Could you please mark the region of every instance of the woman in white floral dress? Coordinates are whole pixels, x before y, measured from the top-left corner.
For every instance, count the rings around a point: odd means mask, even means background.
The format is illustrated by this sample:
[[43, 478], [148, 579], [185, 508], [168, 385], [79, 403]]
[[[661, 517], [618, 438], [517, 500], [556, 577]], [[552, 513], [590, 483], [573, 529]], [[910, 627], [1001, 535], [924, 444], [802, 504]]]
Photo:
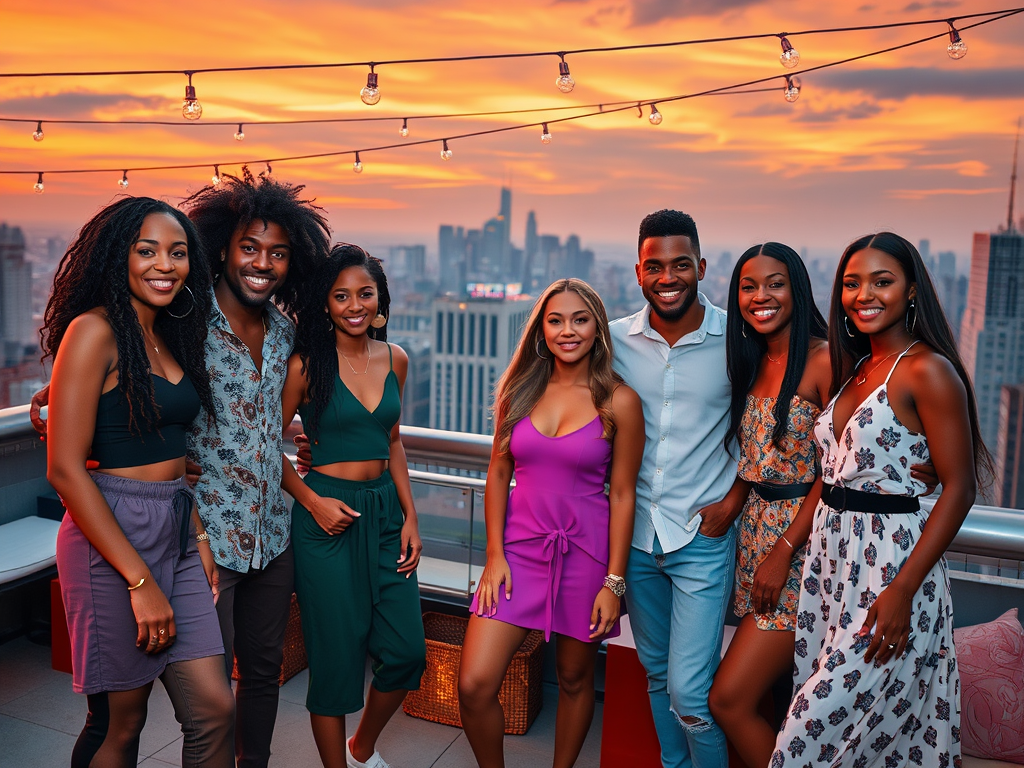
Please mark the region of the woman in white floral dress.
[[[853, 768], [916, 766], [959, 766], [959, 681], [952, 639], [952, 609], [944, 555], [975, 498], [978, 478], [992, 466], [979, 436], [975, 399], [948, 326], [917, 250], [906, 240], [889, 232], [855, 240], [841, 258], [833, 291], [829, 342], [834, 382], [846, 382], [818, 418], [814, 432], [820, 449], [823, 489], [809, 543], [797, 619], [795, 673], [797, 686], [770, 766], [849, 766]], [[919, 507], [918, 498], [926, 486], [910, 476], [910, 464], [931, 460], [943, 489], [930, 514]]]

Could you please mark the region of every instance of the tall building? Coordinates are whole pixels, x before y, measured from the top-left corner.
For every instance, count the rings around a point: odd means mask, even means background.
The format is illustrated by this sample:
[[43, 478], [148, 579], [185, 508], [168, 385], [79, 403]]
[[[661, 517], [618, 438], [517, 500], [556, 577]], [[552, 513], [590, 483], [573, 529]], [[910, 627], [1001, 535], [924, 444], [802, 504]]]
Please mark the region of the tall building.
[[26, 354], [26, 347], [35, 347], [37, 342], [32, 312], [32, 277], [31, 264], [25, 259], [25, 239], [21, 228], [0, 223], [0, 351], [2, 355], [1, 364], [9, 366], [21, 363]]
[[399, 307], [393, 306], [388, 322], [388, 341], [396, 343], [404, 349], [410, 359], [403, 392], [401, 424], [422, 427], [429, 426], [432, 344], [431, 321], [433, 316], [429, 308]]
[[997, 506], [1018, 509], [1024, 508], [1024, 386], [1005, 386], [1001, 388], [997, 439], [994, 448], [996, 479], [994, 502]]
[[973, 382], [977, 397], [981, 434], [989, 450], [996, 450], [1001, 400], [1003, 386], [1014, 386], [1024, 382], [1024, 236], [1013, 222], [1013, 198], [1015, 189], [1017, 151], [1015, 146], [1013, 172], [1011, 176], [1010, 209], [1005, 227], [994, 233], [974, 233], [971, 267], [966, 308], [961, 328], [960, 347], [965, 366]]
[[432, 307], [434, 339], [433, 344], [429, 426], [433, 428], [491, 435], [493, 427], [490, 411], [495, 383], [507, 366], [533, 304], [529, 295], [509, 298], [456, 300], [446, 296], [435, 300]]

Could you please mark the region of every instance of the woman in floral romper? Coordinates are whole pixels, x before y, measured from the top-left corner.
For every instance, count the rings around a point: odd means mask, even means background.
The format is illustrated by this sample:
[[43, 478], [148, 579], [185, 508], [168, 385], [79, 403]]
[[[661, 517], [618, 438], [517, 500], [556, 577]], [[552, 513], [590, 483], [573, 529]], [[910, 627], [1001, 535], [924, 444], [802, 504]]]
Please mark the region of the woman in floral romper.
[[[809, 543], [798, 610], [795, 665], [796, 688], [770, 766], [936, 767], [959, 766], [959, 681], [952, 639], [952, 611], [946, 567], [943, 557], [975, 498], [978, 476], [990, 469], [990, 460], [980, 439], [974, 395], [920, 256], [907, 240], [888, 232], [855, 240], [841, 258], [833, 291], [829, 342], [834, 382], [846, 382], [818, 418], [814, 431], [821, 450], [822, 493]], [[943, 489], [930, 514], [916, 500], [927, 488], [910, 474], [910, 464], [931, 459]]]

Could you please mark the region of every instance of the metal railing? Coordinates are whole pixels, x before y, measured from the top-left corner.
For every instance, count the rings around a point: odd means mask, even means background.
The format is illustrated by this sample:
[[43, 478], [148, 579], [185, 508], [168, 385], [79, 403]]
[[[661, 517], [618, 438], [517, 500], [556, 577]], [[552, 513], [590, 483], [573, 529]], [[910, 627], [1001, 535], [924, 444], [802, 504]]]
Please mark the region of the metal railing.
[[[421, 590], [458, 600], [468, 600], [485, 560], [485, 528], [483, 522], [483, 489], [492, 440], [488, 436], [404, 426], [400, 429], [408, 457], [424, 546], [424, 560], [419, 575]], [[1024, 559], [1024, 511], [977, 505], [973, 506], [948, 553], [952, 569], [1024, 580], [1021, 563]], [[0, 468], [20, 453], [15, 479], [0, 471], [0, 494], [9, 502], [4, 486], [45, 478], [45, 454], [28, 419], [28, 405], [0, 410]], [[34, 513], [34, 509], [26, 508], [20, 516]]]

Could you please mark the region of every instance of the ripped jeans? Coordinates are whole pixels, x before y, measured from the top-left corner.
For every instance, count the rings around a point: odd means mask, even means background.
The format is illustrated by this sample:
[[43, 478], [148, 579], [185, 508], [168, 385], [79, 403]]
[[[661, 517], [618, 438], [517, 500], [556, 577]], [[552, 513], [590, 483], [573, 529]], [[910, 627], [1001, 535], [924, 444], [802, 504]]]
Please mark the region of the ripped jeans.
[[720, 658], [724, 619], [732, 589], [736, 547], [736, 529], [732, 526], [721, 538], [708, 538], [698, 533], [692, 541], [674, 552], [663, 554], [656, 539], [654, 554], [631, 548], [626, 577], [628, 586], [627, 607], [638, 655], [648, 675], [648, 690], [665, 768], [727, 768], [728, 758], [725, 735], [712, 718], [707, 699]]

